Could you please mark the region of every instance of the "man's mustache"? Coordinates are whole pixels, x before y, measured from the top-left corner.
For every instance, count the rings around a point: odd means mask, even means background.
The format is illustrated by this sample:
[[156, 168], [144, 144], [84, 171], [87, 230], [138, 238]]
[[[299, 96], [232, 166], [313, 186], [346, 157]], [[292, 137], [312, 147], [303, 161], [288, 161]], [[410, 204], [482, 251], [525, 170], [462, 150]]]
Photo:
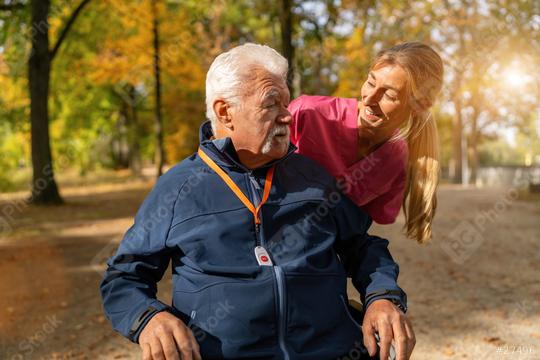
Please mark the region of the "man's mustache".
[[286, 135], [288, 136], [290, 132], [289, 126], [287, 125], [275, 125], [270, 131], [267, 137], [267, 139], [270, 139], [276, 136], [281, 135]]

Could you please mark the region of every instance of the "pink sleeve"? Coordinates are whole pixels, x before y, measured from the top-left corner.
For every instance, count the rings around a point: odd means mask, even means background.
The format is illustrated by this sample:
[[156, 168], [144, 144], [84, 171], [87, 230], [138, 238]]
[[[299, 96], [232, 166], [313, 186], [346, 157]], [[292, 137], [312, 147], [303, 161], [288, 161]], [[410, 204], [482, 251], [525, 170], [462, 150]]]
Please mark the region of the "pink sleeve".
[[375, 198], [363, 206], [361, 206], [372, 218], [377, 224], [389, 224], [394, 223], [400, 211], [403, 199], [406, 179], [405, 178], [405, 172], [403, 172], [403, 176], [399, 176], [389, 191]]
[[361, 207], [379, 224], [393, 223], [399, 213], [406, 181], [406, 163], [408, 152], [406, 143], [401, 140], [395, 143], [387, 143], [363, 159], [353, 164], [342, 173], [340, 177], [346, 181], [346, 193], [357, 205]]

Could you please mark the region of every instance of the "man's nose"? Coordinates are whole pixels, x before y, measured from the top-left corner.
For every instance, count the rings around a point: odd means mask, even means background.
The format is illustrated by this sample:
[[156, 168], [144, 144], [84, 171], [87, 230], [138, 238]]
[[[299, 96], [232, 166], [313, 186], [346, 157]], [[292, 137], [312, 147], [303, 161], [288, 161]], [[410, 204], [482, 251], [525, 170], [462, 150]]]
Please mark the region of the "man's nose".
[[292, 121], [292, 116], [288, 109], [286, 108], [285, 107], [279, 119], [279, 122], [285, 124], [285, 125], [289, 125]]

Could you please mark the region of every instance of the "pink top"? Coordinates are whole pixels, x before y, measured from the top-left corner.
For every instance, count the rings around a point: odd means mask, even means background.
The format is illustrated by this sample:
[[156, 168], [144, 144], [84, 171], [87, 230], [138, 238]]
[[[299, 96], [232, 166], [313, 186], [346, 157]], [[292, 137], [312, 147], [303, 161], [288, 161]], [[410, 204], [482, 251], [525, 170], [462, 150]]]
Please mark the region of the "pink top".
[[358, 103], [357, 99], [301, 95], [288, 106], [293, 118], [291, 126], [291, 142], [298, 147], [297, 152], [313, 159], [327, 169], [334, 177], [347, 180], [347, 185], [346, 193], [354, 202], [368, 213], [374, 221], [380, 224], [386, 224], [393, 223], [399, 213], [403, 197], [406, 179], [406, 167], [408, 156], [408, 148], [405, 140], [399, 140], [385, 143], [373, 152], [361, 160], [357, 160], [358, 132], [357, 120], [358, 112]]

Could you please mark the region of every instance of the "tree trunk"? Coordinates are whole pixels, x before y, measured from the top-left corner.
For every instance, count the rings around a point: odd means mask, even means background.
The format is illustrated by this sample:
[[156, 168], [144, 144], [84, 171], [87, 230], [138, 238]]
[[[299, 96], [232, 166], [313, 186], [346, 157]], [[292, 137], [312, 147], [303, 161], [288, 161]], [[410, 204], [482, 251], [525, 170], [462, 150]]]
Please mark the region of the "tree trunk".
[[49, 52], [49, 30], [48, 17], [50, 6], [50, 0], [32, 0], [32, 48], [28, 65], [29, 77], [31, 132], [32, 160], [33, 172], [32, 194], [29, 202], [36, 204], [60, 204], [64, 202], [59, 193], [54, 177], [53, 165], [50, 145], [48, 107], [51, 59]]
[[469, 145], [470, 151], [470, 178], [469, 183], [476, 186], [478, 170], [478, 128], [477, 124], [478, 118], [478, 112], [476, 108], [474, 108], [473, 113], [471, 117], [471, 132]]
[[115, 170], [129, 168], [130, 164], [130, 153], [129, 130], [129, 104], [124, 101], [120, 110], [120, 115], [115, 125], [116, 131], [111, 144], [114, 166]]
[[283, 55], [288, 61], [289, 69], [288, 71], [287, 82], [291, 96], [294, 97], [299, 94], [294, 94], [294, 70], [294, 59], [295, 51], [294, 47], [292, 43], [293, 27], [292, 14], [292, 4], [293, 0], [281, 0], [280, 22], [281, 26], [281, 35], [282, 51]]
[[32, 30], [31, 35], [31, 52], [28, 63], [28, 74], [30, 98], [31, 141], [33, 174], [32, 191], [30, 202], [36, 204], [63, 204], [54, 176], [52, 157], [50, 145], [48, 105], [51, 63], [81, 11], [92, 0], [83, 0], [72, 13], [61, 33], [53, 49], [49, 52], [49, 28], [48, 17], [50, 10], [50, 0], [31, 0], [31, 7]]
[[452, 170], [453, 174], [453, 182], [457, 184], [463, 183], [463, 164], [462, 159], [463, 155], [462, 148], [462, 134], [463, 130], [462, 108], [461, 95], [457, 93], [457, 95], [453, 101], [456, 115], [453, 119], [452, 136], [453, 158], [452, 157], [453, 166]]
[[140, 129], [136, 104], [137, 98], [137, 92], [134, 87], [130, 85], [129, 88], [129, 94], [130, 100], [128, 104], [128, 115], [127, 119], [129, 152], [129, 166], [133, 175], [139, 176], [141, 175], [142, 167], [141, 159], [139, 142], [143, 135], [140, 133]]
[[[463, 76], [461, 72], [460, 72], [465, 65], [462, 60], [466, 58], [466, 47], [464, 29], [461, 25], [458, 28], [458, 42], [459, 46], [458, 51], [459, 57], [459, 61], [455, 71], [454, 87], [452, 97], [456, 114], [453, 120], [453, 132], [452, 134], [454, 173], [453, 183], [462, 184], [468, 181], [464, 175], [464, 156], [467, 156], [467, 148], [464, 149], [463, 124], [463, 99], [462, 90]], [[458, 16], [454, 12], [453, 16]]]
[[161, 90], [160, 67], [160, 54], [159, 31], [159, 25], [157, 3], [156, 5], [157, 0], [152, 0], [153, 24], [153, 36], [154, 58], [155, 95], [155, 118], [156, 152], [157, 178], [163, 174], [163, 168], [165, 161], [164, 141], [163, 130], [163, 122], [161, 108]]

